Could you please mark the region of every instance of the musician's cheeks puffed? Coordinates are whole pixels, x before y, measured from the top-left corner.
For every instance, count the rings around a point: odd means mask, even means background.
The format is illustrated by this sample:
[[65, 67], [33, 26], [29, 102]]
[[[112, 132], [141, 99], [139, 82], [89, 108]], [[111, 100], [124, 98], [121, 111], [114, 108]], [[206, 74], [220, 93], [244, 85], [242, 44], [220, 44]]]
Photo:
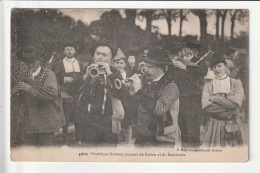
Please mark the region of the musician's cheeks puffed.
[[30, 92], [28, 91], [30, 90], [32, 86], [27, 84], [23, 82], [19, 82], [18, 87], [17, 86], [18, 90], [22, 90], [26, 92]]
[[178, 61], [173, 61], [173, 66], [183, 70], [186, 70], [186, 64], [185, 66], [182, 62]]

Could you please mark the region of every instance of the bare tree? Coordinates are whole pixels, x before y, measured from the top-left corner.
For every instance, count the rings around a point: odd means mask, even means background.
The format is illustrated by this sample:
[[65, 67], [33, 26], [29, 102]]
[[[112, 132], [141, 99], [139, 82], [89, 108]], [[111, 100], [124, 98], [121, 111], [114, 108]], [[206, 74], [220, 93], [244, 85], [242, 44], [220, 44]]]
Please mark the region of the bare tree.
[[135, 33], [135, 29], [134, 31], [135, 25], [136, 14], [137, 10], [135, 9], [125, 9], [126, 19], [127, 23], [126, 21], [126, 37], [127, 39], [125, 43], [126, 43], [126, 48], [129, 49], [136, 49], [136, 45], [137, 43]]
[[221, 14], [221, 11], [219, 10], [215, 10], [216, 20], [216, 39], [219, 40], [219, 22]]
[[152, 29], [152, 25], [153, 15], [155, 11], [156, 10], [149, 9], [145, 9], [147, 10], [141, 10], [138, 14], [138, 19], [142, 21], [145, 17], [146, 21], [146, 42], [150, 43], [148, 42], [150, 42], [150, 38]]
[[200, 30], [201, 40], [202, 40], [206, 39], [207, 35], [207, 15], [206, 10], [192, 10], [192, 13], [199, 17], [200, 23]]
[[221, 39], [222, 43], [224, 40], [224, 33], [225, 25], [225, 21], [227, 14], [228, 10], [221, 10]]
[[231, 19], [231, 41], [234, 37], [234, 35], [235, 21], [237, 20], [242, 23], [246, 20], [247, 20], [248, 16], [248, 10], [237, 9], [235, 10], [229, 10], [229, 12]]
[[188, 15], [190, 11], [188, 10], [184, 10], [180, 9], [179, 12], [180, 25], [179, 30], [179, 35], [181, 38], [182, 34], [182, 26], [184, 21], [187, 21], [187, 15]]
[[157, 10], [154, 16], [155, 19], [166, 19], [167, 24], [168, 28], [168, 36], [171, 36], [172, 34], [171, 30], [172, 28], [172, 21], [176, 22], [176, 21], [178, 17], [178, 10], [174, 9], [168, 9], [164, 10]]

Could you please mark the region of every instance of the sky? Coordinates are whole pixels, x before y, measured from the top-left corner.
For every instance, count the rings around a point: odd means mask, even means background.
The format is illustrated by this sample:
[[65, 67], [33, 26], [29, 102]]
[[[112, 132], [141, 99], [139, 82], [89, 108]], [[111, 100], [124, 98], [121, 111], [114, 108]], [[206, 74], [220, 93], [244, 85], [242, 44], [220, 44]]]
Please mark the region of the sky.
[[[93, 21], [98, 20], [104, 11], [108, 11], [110, 9], [59, 9], [60, 12], [71, 17], [75, 20], [80, 20], [85, 23], [89, 24]], [[199, 18], [191, 13], [189, 13], [187, 17], [188, 21], [184, 21], [183, 24], [183, 29], [182, 34], [183, 36], [188, 35], [196, 35], [200, 36], [200, 33]], [[157, 20], [152, 22], [152, 25], [158, 26], [159, 28], [159, 33], [167, 35], [168, 33], [167, 24], [165, 19], [160, 19], [162, 20]], [[213, 15], [207, 18], [208, 25], [207, 30], [208, 34], [215, 34], [215, 16]], [[235, 27], [235, 34], [237, 34], [241, 31], [247, 32], [248, 34], [249, 29], [248, 22], [241, 24], [237, 21], [236, 20]], [[228, 15], [225, 21], [225, 35], [229, 37], [230, 35], [230, 31], [231, 25], [230, 18]], [[172, 21], [172, 35], [178, 35], [179, 31], [179, 20], [175, 21], [177, 22]], [[142, 21], [136, 19], [136, 25], [138, 25], [143, 29], [145, 29], [146, 25], [145, 23], [145, 19]], [[125, 17], [124, 10], [120, 10], [120, 14], [124, 17]]]

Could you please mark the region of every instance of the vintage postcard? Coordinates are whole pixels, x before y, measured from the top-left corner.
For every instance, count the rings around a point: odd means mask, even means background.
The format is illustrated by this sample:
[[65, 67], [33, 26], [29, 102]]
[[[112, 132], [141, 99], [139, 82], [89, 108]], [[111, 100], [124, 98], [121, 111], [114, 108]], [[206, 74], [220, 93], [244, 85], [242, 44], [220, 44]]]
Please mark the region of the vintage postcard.
[[10, 36], [11, 80], [10, 140], [11, 148], [10, 155], [11, 161], [86, 162], [248, 162], [249, 78], [249, 9], [198, 9], [170, 8], [166, 9], [116, 8], [11, 8], [10, 15], [11, 21]]

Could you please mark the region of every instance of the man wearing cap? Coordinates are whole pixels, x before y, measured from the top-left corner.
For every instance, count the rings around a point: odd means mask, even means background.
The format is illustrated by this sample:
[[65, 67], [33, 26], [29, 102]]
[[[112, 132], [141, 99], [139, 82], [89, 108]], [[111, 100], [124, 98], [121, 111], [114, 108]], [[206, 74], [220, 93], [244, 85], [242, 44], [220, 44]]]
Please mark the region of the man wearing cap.
[[138, 75], [131, 76], [130, 91], [131, 97], [129, 97], [133, 104], [138, 104], [138, 124], [132, 129], [137, 136], [135, 143], [135, 146], [140, 147], [148, 146], [159, 147], [174, 147], [175, 143], [180, 140], [180, 130], [178, 124], [179, 102], [179, 91], [177, 85], [171, 80], [170, 80], [166, 74], [166, 65], [171, 63], [169, 58], [167, 54], [163, 52], [160, 48], [154, 47], [148, 47], [140, 57], [145, 63], [145, 79], [143, 79], [142, 84], [140, 79]]
[[64, 145], [68, 143], [67, 139], [68, 131], [68, 125], [70, 121], [74, 122], [76, 135], [76, 140], [77, 144], [80, 144], [80, 125], [81, 121], [79, 113], [76, 110], [78, 93], [78, 89], [84, 73], [83, 66], [75, 57], [76, 51], [76, 45], [73, 43], [69, 42], [65, 44], [63, 48], [63, 52], [65, 56], [62, 60], [58, 61], [56, 65], [54, 67], [54, 71], [57, 76], [57, 78], [61, 87], [61, 91], [63, 100], [63, 107], [66, 119], [66, 124], [63, 128], [63, 139]]
[[[122, 79], [119, 71], [114, 68], [110, 67], [109, 63], [112, 59], [114, 55], [114, 50], [110, 43], [104, 40], [100, 40], [93, 45], [90, 50], [93, 57], [93, 63], [87, 68], [86, 73], [83, 78], [84, 80], [84, 84], [81, 88], [81, 94], [78, 101], [83, 120], [82, 133], [82, 142], [88, 145], [93, 146], [112, 146], [117, 147], [118, 135], [120, 132], [120, 126], [119, 121], [123, 118], [124, 114], [123, 106], [120, 100], [124, 98], [126, 92], [123, 85], [121, 88], [115, 86], [115, 79], [121, 80]], [[98, 69], [98, 75], [91, 75], [90, 71], [94, 68]]]
[[243, 144], [243, 130], [238, 112], [241, 108], [244, 98], [244, 92], [242, 84], [240, 80], [232, 78], [226, 74], [226, 62], [224, 57], [218, 54], [214, 54], [210, 62], [210, 67], [213, 71], [216, 77], [209, 82], [205, 84], [203, 91], [202, 98], [202, 108], [205, 113], [207, 117], [205, 128], [205, 132], [203, 138], [203, 145], [207, 147], [219, 147], [241, 145]]
[[43, 54], [44, 50], [42, 47], [25, 47], [18, 53], [18, 57], [27, 65], [28, 73], [23, 75], [22, 79], [16, 89], [19, 90], [19, 94], [22, 98], [19, 121], [18, 120], [19, 129], [20, 135], [19, 133], [20, 140], [18, 140], [21, 144], [38, 146], [53, 145], [54, 143], [54, 132], [59, 131], [60, 128], [65, 125], [65, 120], [61, 101], [61, 97], [58, 82], [55, 75], [51, 70], [41, 67], [41, 63], [40, 59]]
[[182, 134], [182, 147], [199, 147], [200, 143], [200, 131], [202, 111], [201, 108], [201, 89], [200, 89], [203, 84], [204, 79], [203, 78], [207, 73], [207, 66], [204, 60], [200, 61], [200, 57], [198, 55], [198, 50], [200, 45], [192, 43], [187, 43], [187, 45], [185, 46], [178, 52], [179, 60], [172, 60], [174, 68], [174, 74], [172, 74], [177, 85], [178, 85], [180, 92], [180, 102], [179, 123]]

